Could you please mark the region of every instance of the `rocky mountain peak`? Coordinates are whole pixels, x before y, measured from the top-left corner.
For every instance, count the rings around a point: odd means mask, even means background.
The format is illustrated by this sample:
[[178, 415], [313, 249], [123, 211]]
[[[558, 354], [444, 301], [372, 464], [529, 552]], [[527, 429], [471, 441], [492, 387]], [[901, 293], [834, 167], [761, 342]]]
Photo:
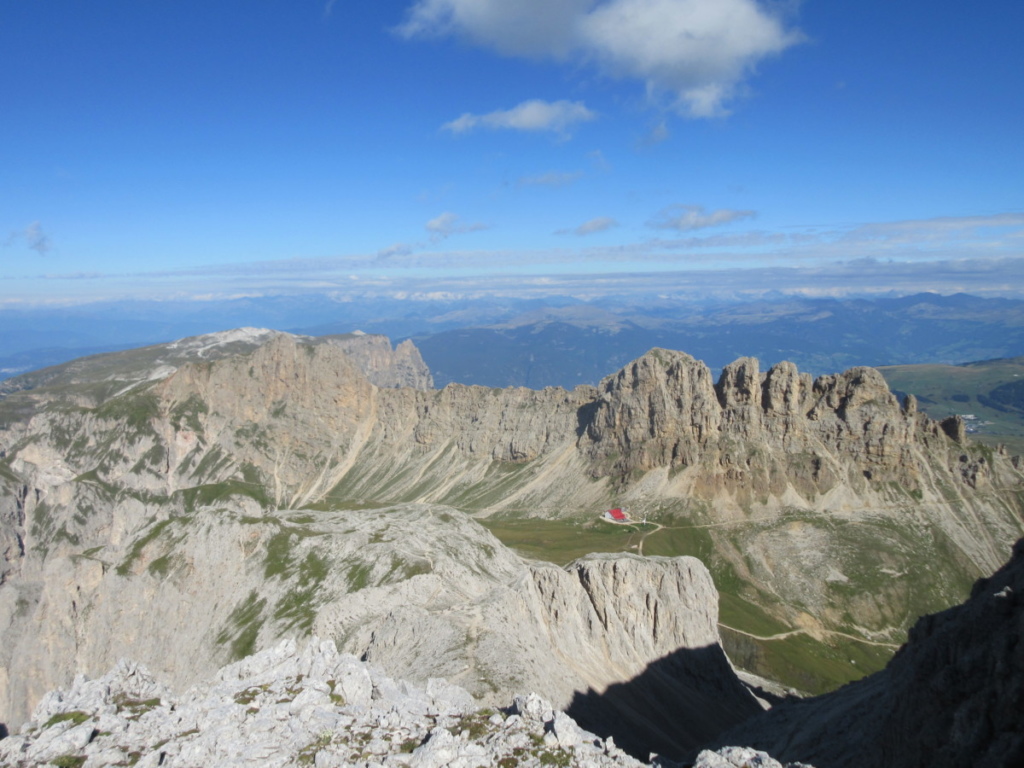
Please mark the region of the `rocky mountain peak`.
[[343, 403], [368, 402], [372, 386], [367, 376], [352, 358], [335, 345], [313, 345], [296, 336], [279, 333], [247, 355], [236, 356], [212, 363], [189, 361], [157, 386], [157, 392], [168, 402], [177, 403], [196, 395], [206, 401], [209, 410], [227, 414], [231, 413], [252, 422], [263, 421], [276, 404], [287, 402], [296, 410], [322, 411]]
[[596, 471], [619, 471], [665, 465], [687, 464], [696, 460], [698, 449], [720, 426], [721, 412], [709, 367], [684, 353], [659, 349], [654, 349], [602, 382], [600, 399], [586, 431], [589, 453], [601, 462]]
[[762, 399], [762, 388], [763, 380], [759, 372], [759, 362], [756, 358], [748, 357], [743, 357], [724, 367], [715, 389], [720, 404], [723, 409], [746, 406], [760, 407]]
[[815, 380], [813, 387], [813, 394], [817, 401], [815, 407], [819, 412], [834, 411], [846, 420], [847, 415], [866, 405], [872, 405], [879, 409], [890, 412], [898, 411], [900, 407], [898, 401], [889, 389], [882, 375], [875, 369], [867, 367], [855, 367], [842, 373], [823, 376]]
[[786, 360], [775, 365], [767, 372], [762, 385], [762, 406], [768, 414], [777, 416], [790, 417], [801, 414], [812, 392], [813, 384], [810, 374], [800, 373], [796, 365]]
[[406, 340], [393, 347], [386, 336], [359, 332], [347, 335], [322, 337], [325, 342], [342, 349], [365, 374], [372, 384], [381, 388], [409, 387], [422, 390], [434, 389], [433, 378], [420, 353], [411, 340]]
[[[872, 646], [900, 640], [909, 616], [953, 603], [961, 584], [996, 566], [1003, 544], [1021, 536], [1021, 467], [1002, 454], [963, 442], [910, 406], [900, 407], [869, 368], [812, 380], [788, 362], [761, 373], [755, 359], [736, 360], [716, 382], [707, 366], [682, 352], [654, 349], [594, 387], [537, 390], [450, 385], [441, 391], [374, 383], [371, 373], [397, 368], [381, 342], [359, 334], [348, 340], [244, 333], [199, 341], [188, 354], [159, 347], [81, 365], [52, 397], [41, 389], [9, 395], [25, 407], [0, 436], [0, 703], [24, 717], [28, 704], [81, 667], [95, 674], [138, 649], [176, 684], [284, 637], [318, 633], [408, 679], [425, 672], [452, 678], [482, 698], [528, 685], [563, 705], [581, 690], [602, 692], [629, 677], [660, 680], [682, 646], [703, 670], [726, 670], [729, 662], [715, 654], [710, 575], [685, 558], [663, 562], [638, 555], [700, 553], [729, 589], [733, 617], [767, 616], [820, 648], [833, 637], [861, 633]], [[589, 559], [567, 569], [525, 563], [464, 515], [485, 516], [518, 543], [577, 538], [637, 553]], [[602, 529], [601, 512], [618, 505], [657, 520], [646, 528]], [[714, 687], [724, 709], [694, 695], [693, 710], [733, 719], [752, 702]], [[411, 345], [399, 345], [394, 354], [415, 363]], [[130, 361], [130, 381], [117, 366]]]
[[706, 459], [716, 455], [723, 470], [739, 461], [751, 465], [750, 451], [763, 450], [757, 461], [765, 475], [797, 475], [801, 482], [809, 480], [817, 493], [825, 493], [839, 480], [834, 473], [815, 470], [810, 478], [792, 466], [791, 455], [816, 456], [827, 463], [845, 466], [867, 476], [883, 475], [916, 486], [914, 461], [910, 455], [915, 444], [935, 443], [940, 432], [961, 436], [920, 416], [914, 408], [902, 408], [878, 371], [863, 366], [813, 380], [786, 361], [761, 374], [757, 360], [746, 356], [726, 366], [714, 385], [708, 367], [685, 354], [654, 350], [603, 382], [602, 394], [585, 434], [585, 448], [596, 461], [594, 471], [603, 474], [650, 470], [657, 466], [686, 467], [701, 464], [701, 472], [716, 472]]

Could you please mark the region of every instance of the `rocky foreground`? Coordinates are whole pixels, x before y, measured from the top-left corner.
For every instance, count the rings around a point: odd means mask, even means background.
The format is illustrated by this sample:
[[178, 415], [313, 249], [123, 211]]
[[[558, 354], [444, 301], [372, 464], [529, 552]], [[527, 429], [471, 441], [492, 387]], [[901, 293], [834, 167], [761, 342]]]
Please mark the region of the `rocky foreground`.
[[[642, 766], [613, 744], [581, 729], [574, 720], [533, 694], [517, 697], [506, 709], [479, 709], [466, 690], [435, 678], [422, 688], [386, 677], [374, 667], [336, 650], [333, 642], [314, 639], [302, 649], [292, 640], [221, 669], [212, 682], [198, 685], [177, 697], [137, 664], [123, 660], [108, 674], [94, 681], [78, 675], [70, 689], [53, 691], [44, 697], [19, 735], [0, 740], [0, 764], [7, 768], [48, 764], [75, 768], [175, 766], [260, 766], [264, 768], [291, 766], [408, 766], [412, 768], [473, 768], [487, 766]], [[694, 765], [702, 768], [783, 768], [765, 753], [730, 746], [715, 752], [702, 752]]]
[[[708, 570], [695, 558], [640, 557], [634, 554], [592, 554], [565, 567], [523, 561], [473, 519], [449, 507], [404, 504], [393, 508], [337, 512], [236, 513], [222, 507], [201, 510], [150, 526], [148, 541], [124, 555], [118, 548], [93, 549], [87, 557], [49, 559], [39, 583], [45, 623], [19, 614], [19, 598], [34, 599], [16, 583], [0, 588], [0, 662], [0, 693], [5, 687], [2, 666], [10, 666], [7, 700], [0, 696], [0, 719], [15, 731], [49, 690], [68, 686], [77, 672], [97, 678], [126, 656], [141, 663], [179, 692], [213, 677], [221, 667], [286, 639], [312, 635], [333, 640], [337, 647], [418, 686], [438, 677], [465, 688], [485, 706], [504, 706], [520, 691], [535, 691], [595, 732], [615, 736], [621, 747], [642, 758], [652, 751], [681, 756], [761, 709], [740, 682], [719, 646], [717, 593]], [[669, 707], [675, 715], [671, 728], [654, 722], [655, 713]], [[630, 681], [622, 697], [604, 696], [609, 686]], [[622, 732], [615, 727], [626, 718], [632, 724]], [[4, 633], [5, 616], [14, 620]]]

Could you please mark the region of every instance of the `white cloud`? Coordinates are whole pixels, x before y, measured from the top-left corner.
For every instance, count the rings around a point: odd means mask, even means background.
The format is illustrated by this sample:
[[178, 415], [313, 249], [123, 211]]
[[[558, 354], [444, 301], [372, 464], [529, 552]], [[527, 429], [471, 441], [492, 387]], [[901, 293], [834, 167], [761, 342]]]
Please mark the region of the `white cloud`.
[[479, 223], [473, 223], [467, 224], [462, 222], [459, 216], [451, 212], [445, 212], [426, 222], [425, 229], [430, 233], [432, 242], [438, 242], [456, 234], [460, 234], [488, 229], [487, 225]]
[[708, 117], [724, 114], [742, 82], [763, 58], [780, 53], [803, 39], [799, 32], [788, 28], [781, 17], [760, 0], [517, 0], [416, 0], [399, 32], [406, 37], [455, 35], [505, 55], [566, 60], [573, 64], [590, 63], [611, 77], [642, 80], [651, 96], [667, 93], [672, 106], [687, 117]]
[[396, 30], [405, 37], [458, 35], [469, 39], [481, 46], [492, 48], [505, 55], [534, 57], [563, 56], [571, 50], [578, 20], [594, 4], [591, 0], [452, 0], [417, 0], [412, 7], [405, 22]]
[[656, 248], [669, 250], [694, 251], [729, 248], [746, 249], [768, 249], [780, 246], [798, 247], [810, 243], [818, 244], [822, 241], [817, 236], [810, 239], [801, 233], [790, 233], [756, 231], [736, 234], [701, 235], [669, 240], [659, 239], [645, 243], [646, 247], [652, 249]]
[[667, 140], [671, 135], [665, 120], [662, 120], [651, 128], [647, 135], [640, 141], [641, 145], [648, 147], [657, 145]]
[[709, 212], [702, 206], [692, 205], [674, 205], [662, 210], [648, 224], [656, 228], [675, 229], [679, 231], [688, 231], [717, 226], [756, 216], [755, 211], [741, 210], [721, 209]]
[[584, 236], [605, 231], [618, 226], [618, 222], [613, 218], [609, 217], [597, 217], [586, 222], [572, 229], [558, 230], [555, 234], [574, 234], [578, 236]]
[[987, 233], [999, 232], [1011, 227], [1014, 231], [1006, 234], [1020, 236], [1018, 228], [1024, 226], [1024, 213], [1017, 212], [980, 216], [938, 217], [928, 219], [864, 224], [860, 225], [845, 233], [843, 239], [853, 242], [863, 241], [892, 243], [897, 244], [905, 243], [944, 242], [963, 237], [975, 238]]
[[582, 172], [548, 172], [543, 174], [520, 178], [519, 184], [527, 186], [548, 186], [557, 187], [566, 186], [578, 180], [583, 176]]
[[11, 232], [3, 245], [9, 247], [23, 241], [28, 248], [35, 251], [41, 256], [46, 256], [53, 248], [52, 242], [49, 236], [45, 234], [39, 221], [30, 224], [22, 230]]
[[378, 260], [386, 260], [392, 258], [403, 257], [411, 254], [413, 250], [413, 246], [405, 243], [396, 243], [389, 246], [378, 251], [376, 256]]
[[671, 92], [676, 107], [685, 114], [695, 117], [709, 117], [724, 113], [726, 104], [734, 94], [737, 86], [760, 59], [784, 50], [801, 39], [798, 34], [785, 29], [778, 18], [770, 14], [754, 0], [613, 0], [598, 5], [581, 23], [582, 35], [593, 57], [613, 76], [643, 79], [651, 91]]
[[585, 106], [582, 102], [529, 100], [507, 110], [499, 110], [481, 115], [466, 113], [442, 126], [446, 130], [456, 133], [462, 133], [480, 127], [495, 129], [506, 129], [528, 131], [551, 131], [565, 135], [569, 127], [577, 123], [590, 121], [596, 118], [597, 114]]
[[587, 154], [595, 171], [607, 172], [611, 170], [611, 165], [605, 157], [601, 150], [594, 150]]
[[[45, 296], [10, 277], [1, 280], [0, 305], [82, 302], [86, 291], [91, 300], [124, 298], [129, 277], [132, 297], [170, 298], [213, 291], [235, 294], [265, 292], [269, 295], [307, 291], [337, 291], [367, 296], [400, 288], [413, 292], [453, 291], [485, 296], [506, 290], [523, 295], [540, 294], [590, 296], [643, 290], [697, 299], [740, 292], [752, 295], [769, 291], [834, 291], [838, 295], [862, 291], [936, 291], [1024, 297], [1020, 234], [1024, 231], [1024, 212], [852, 224], [840, 227], [794, 227], [779, 231], [726, 232], [598, 246], [580, 240], [576, 246], [528, 250], [423, 250], [427, 243], [411, 244], [415, 258], [402, 258], [390, 248], [395, 258], [383, 260], [371, 253], [323, 258], [223, 264], [188, 269], [120, 274], [48, 275]], [[432, 220], [428, 232], [444, 236], [482, 226], [465, 224], [450, 212]], [[457, 277], [472, 267], [474, 278]]]

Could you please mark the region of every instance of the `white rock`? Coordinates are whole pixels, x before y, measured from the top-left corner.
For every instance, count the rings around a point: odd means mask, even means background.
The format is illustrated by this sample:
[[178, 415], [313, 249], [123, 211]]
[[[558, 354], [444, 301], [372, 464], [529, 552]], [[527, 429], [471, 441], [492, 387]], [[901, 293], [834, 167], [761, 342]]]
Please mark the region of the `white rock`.
[[[537, 695], [518, 696], [513, 707], [520, 714], [479, 716], [487, 724], [483, 735], [465, 726], [457, 738], [450, 731], [472, 707], [440, 716], [423, 714], [424, 703], [441, 702], [446, 708], [463, 699], [465, 691], [439, 680], [432, 684], [430, 693], [410, 683], [392, 680], [356, 659], [335, 654], [332, 645], [316, 642], [300, 651], [295, 643], [282, 644], [225, 670], [210, 686], [198, 685], [179, 698], [162, 689], [163, 704], [130, 721], [128, 707], [119, 713], [111, 701], [127, 690], [143, 693], [160, 690], [135, 666], [125, 663], [97, 681], [78, 680], [69, 690], [45, 697], [42, 711], [51, 717], [73, 711], [85, 701], [95, 704], [103, 714], [75, 726], [70, 720], [0, 741], [0, 765], [42, 765], [63, 754], [88, 757], [87, 768], [99, 768], [124, 762], [130, 752], [142, 755], [138, 765], [148, 768], [191, 768], [213, 766], [220, 768], [286, 768], [310, 760], [320, 768], [339, 768], [355, 763], [403, 768], [484, 768], [511, 756], [530, 763], [522, 751], [536, 750], [538, 735], [549, 750], [565, 750], [575, 767], [632, 768], [642, 765], [617, 749], [612, 739], [603, 742]], [[701, 754], [707, 768], [780, 768], [767, 754], [732, 747], [720, 754]], [[357, 681], [353, 688], [365, 693], [366, 703], [340, 706], [332, 700], [326, 674], [338, 689], [341, 680]], [[253, 704], [235, 701], [241, 693]], [[103, 733], [92, 736], [101, 722]]]
[[721, 749], [719, 753], [738, 768], [782, 768], [782, 765], [764, 752], [758, 751], [750, 748], [729, 746]]
[[727, 758], [716, 752], [709, 750], [703, 750], [698, 754], [697, 759], [692, 768], [735, 768], [735, 764]]
[[443, 728], [435, 728], [430, 732], [429, 739], [413, 751], [409, 764], [413, 768], [440, 768], [451, 765], [457, 754], [457, 740], [450, 732]]
[[552, 725], [552, 732], [556, 739], [558, 745], [564, 749], [572, 748], [583, 742], [585, 732], [573, 719], [563, 712], [560, 711], [555, 713]]

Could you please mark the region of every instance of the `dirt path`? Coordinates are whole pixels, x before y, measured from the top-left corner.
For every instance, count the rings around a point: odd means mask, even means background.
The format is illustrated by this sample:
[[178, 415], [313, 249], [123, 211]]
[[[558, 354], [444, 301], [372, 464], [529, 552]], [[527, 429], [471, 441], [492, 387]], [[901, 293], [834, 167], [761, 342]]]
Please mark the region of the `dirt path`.
[[[760, 636], [720, 623], [719, 622], [718, 626], [748, 637], [759, 640], [764, 640], [768, 641], [785, 639], [798, 634], [805, 634], [813, 636], [812, 633], [805, 629], [797, 629], [769, 636]], [[846, 633], [824, 629], [820, 629], [815, 631], [820, 634], [842, 637], [863, 644], [894, 649], [898, 649], [901, 645], [868, 640], [864, 638], [851, 635]]]
[[[666, 527], [656, 522], [642, 522], [634, 520], [619, 521], [611, 520], [603, 516], [598, 519], [609, 524], [626, 528], [632, 528], [636, 534], [640, 534], [640, 538], [636, 546], [638, 554], [643, 556], [643, 542], [649, 536], [662, 530]], [[640, 526], [653, 527], [653, 529], [645, 532], [641, 531]], [[632, 538], [630, 538], [628, 543], [632, 543]]]
[[643, 556], [643, 545], [646, 538], [665, 528], [660, 523], [647, 523], [647, 525], [654, 525], [655, 528], [643, 534], [640, 539], [638, 545], [638, 554]]
[[[479, 605], [473, 605], [469, 611], [469, 620], [467, 628], [467, 636], [466, 649], [467, 663], [465, 668], [451, 677], [450, 681], [457, 684], [461, 680], [466, 681], [461, 684], [465, 687], [476, 687], [472, 684], [478, 681], [477, 656], [477, 650], [483, 622], [482, 612]], [[464, 609], [460, 608], [455, 613], [464, 613]]]

